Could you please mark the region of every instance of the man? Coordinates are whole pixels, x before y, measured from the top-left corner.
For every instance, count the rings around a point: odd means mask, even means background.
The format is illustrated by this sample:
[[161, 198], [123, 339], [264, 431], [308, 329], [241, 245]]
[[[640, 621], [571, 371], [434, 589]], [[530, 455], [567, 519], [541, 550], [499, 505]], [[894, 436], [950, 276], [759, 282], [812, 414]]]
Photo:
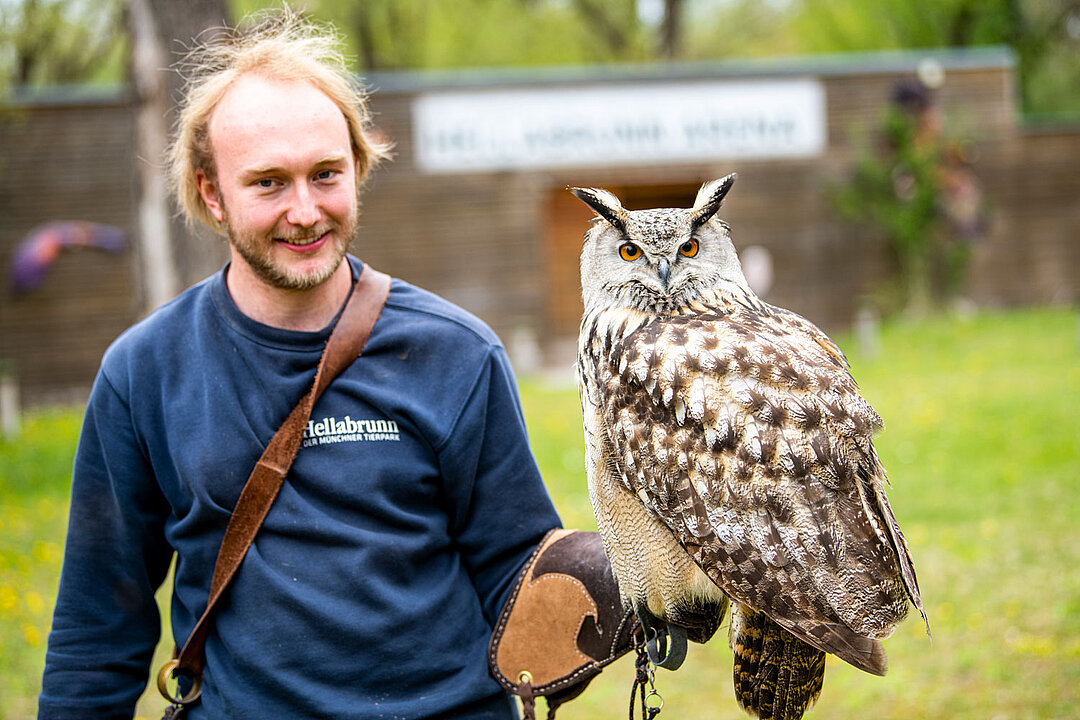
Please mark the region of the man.
[[[278, 426], [310, 386], [323, 345], [362, 265], [345, 252], [357, 224], [358, 186], [383, 150], [367, 138], [365, 106], [326, 34], [288, 17], [198, 52], [203, 66], [187, 91], [171, 165], [185, 212], [229, 236], [231, 263], [127, 331], [106, 353], [89, 402], [75, 462], [68, 540], [39, 705], [40, 718], [131, 717], [159, 634], [154, 594], [176, 553], [171, 619], [174, 635], [181, 644], [206, 605], [214, 561], [232, 509], [249, 472]], [[200, 700], [188, 718], [363, 717], [513, 717], [511, 702], [487, 671], [486, 649], [494, 620], [518, 569], [544, 534], [559, 523], [528, 446], [514, 380], [504, 351], [491, 331], [464, 310], [398, 280], [360, 358], [336, 378], [315, 406], [304, 444], [237, 575], [213, 615]]]

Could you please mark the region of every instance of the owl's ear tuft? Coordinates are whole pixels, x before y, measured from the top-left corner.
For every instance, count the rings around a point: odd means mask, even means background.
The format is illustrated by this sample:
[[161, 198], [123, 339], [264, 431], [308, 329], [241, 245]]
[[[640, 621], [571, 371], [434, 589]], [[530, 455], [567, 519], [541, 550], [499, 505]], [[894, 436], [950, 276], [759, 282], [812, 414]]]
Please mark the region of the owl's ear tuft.
[[618, 198], [608, 191], [597, 188], [591, 188], [569, 187], [570, 192], [587, 204], [620, 232], [625, 233], [626, 229], [626, 211], [622, 206]]
[[691, 213], [691, 222], [694, 227], [702, 225], [712, 218], [719, 209], [725, 196], [731, 188], [736, 178], [736, 173], [731, 173], [725, 177], [705, 183], [700, 189], [696, 197]]

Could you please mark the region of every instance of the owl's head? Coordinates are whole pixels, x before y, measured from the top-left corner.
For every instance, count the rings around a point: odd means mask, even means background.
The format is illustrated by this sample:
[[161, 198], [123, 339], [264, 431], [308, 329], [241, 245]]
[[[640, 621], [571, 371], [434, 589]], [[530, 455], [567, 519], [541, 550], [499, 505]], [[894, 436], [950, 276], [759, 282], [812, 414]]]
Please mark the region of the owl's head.
[[686, 305], [707, 290], [728, 284], [732, 290], [750, 293], [726, 224], [715, 215], [735, 179], [734, 173], [702, 185], [692, 209], [663, 208], [628, 212], [611, 192], [593, 188], [570, 188], [571, 192], [600, 215], [586, 234], [581, 259], [581, 282], [586, 313], [600, 307], [632, 307], [646, 312], [669, 313]]

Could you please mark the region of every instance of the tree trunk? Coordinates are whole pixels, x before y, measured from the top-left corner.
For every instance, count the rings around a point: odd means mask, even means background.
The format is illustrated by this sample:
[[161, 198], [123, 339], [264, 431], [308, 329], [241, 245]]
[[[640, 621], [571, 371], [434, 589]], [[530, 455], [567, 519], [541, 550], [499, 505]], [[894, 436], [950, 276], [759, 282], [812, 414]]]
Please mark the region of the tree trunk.
[[667, 59], [675, 59], [681, 54], [682, 36], [682, 18], [684, 6], [684, 0], [665, 0], [663, 21], [661, 25], [661, 56]]
[[228, 23], [228, 12], [225, 0], [130, 0], [128, 8], [132, 42], [131, 74], [137, 102], [136, 121], [136, 146], [138, 193], [136, 226], [141, 296], [140, 311], [146, 313], [175, 296], [181, 289], [219, 268], [227, 256], [227, 247], [206, 233], [194, 234], [180, 220], [170, 199], [165, 164], [165, 152], [176, 115], [175, 99], [180, 95], [182, 80], [178, 74], [167, 69], [192, 45], [193, 40], [209, 28], [220, 28]]
[[157, 38], [148, 0], [130, 0], [129, 21], [131, 32], [131, 73], [137, 104], [135, 121], [136, 131], [136, 175], [137, 179], [136, 252], [138, 263], [141, 314], [145, 314], [172, 298], [181, 289], [173, 258], [167, 181], [163, 165], [168, 136], [165, 118], [168, 95], [165, 80], [160, 69], [167, 65], [161, 42]]
[[378, 50], [376, 46], [376, 35], [374, 31], [374, 27], [372, 3], [368, 2], [360, 2], [355, 5], [353, 24], [357, 37], [361, 58], [361, 68], [366, 71], [375, 71], [381, 69], [381, 63]]
[[617, 19], [619, 9], [601, 1], [587, 0], [576, 0], [575, 5], [578, 11], [589, 25], [594, 34], [602, 40], [614, 58], [623, 60], [623, 55], [630, 42], [633, 28], [628, 26]]

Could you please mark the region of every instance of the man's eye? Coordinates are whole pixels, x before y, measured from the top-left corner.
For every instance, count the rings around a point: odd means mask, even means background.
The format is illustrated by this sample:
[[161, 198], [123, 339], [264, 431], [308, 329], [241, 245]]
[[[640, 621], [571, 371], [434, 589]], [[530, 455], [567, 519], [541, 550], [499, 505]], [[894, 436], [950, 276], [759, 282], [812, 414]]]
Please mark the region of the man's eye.
[[332, 170], [323, 170], [316, 174], [317, 179], [322, 180], [326, 180], [330, 179], [334, 176], [335, 172]]
[[274, 181], [270, 179], [265, 178], [258, 181], [258, 185], [263, 188], [272, 188], [274, 185]]

